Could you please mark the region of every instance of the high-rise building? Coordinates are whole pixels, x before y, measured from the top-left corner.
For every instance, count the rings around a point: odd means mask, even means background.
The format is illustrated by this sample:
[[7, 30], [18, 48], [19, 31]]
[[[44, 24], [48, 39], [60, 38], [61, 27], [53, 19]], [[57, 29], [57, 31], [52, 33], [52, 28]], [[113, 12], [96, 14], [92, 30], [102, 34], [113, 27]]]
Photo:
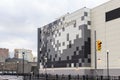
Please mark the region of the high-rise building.
[[[90, 44], [91, 38], [90, 40], [91, 32], [90, 34], [91, 29], [90, 10], [86, 8], [83, 8], [71, 14], [68, 14], [59, 18], [59, 19], [49, 24], [44, 26], [44, 27], [38, 29], [38, 45], [39, 55], [38, 53], [40, 63], [43, 67], [52, 68], [65, 68], [63, 69], [69, 68], [80, 67], [89, 68], [91, 65], [91, 51]], [[47, 62], [45, 62], [46, 60], [47, 58]]]
[[24, 59], [30, 61], [28, 62], [33, 62], [33, 57], [32, 50], [24, 49], [14, 49], [14, 57], [17, 58], [22, 59], [23, 57], [23, 51], [25, 54], [24, 55]]
[[9, 58], [9, 49], [4, 48], [0, 48], [0, 62], [5, 62], [6, 59]]
[[[47, 73], [56, 74], [76, 74], [85, 75], [83, 74], [92, 75], [107, 75], [107, 69], [109, 65], [110, 72], [110, 75], [115, 75], [120, 74], [120, 63], [119, 65], [120, 59], [120, 53], [119, 55], [120, 46], [119, 48], [120, 42], [120, 35], [119, 37], [120, 31], [119, 32], [120, 26], [120, 0], [112, 0], [92, 9], [84, 8], [78, 10], [73, 13], [62, 16], [55, 21], [44, 26], [40, 28], [38, 28], [38, 67], [41, 74], [44, 70], [44, 67]], [[109, 53], [109, 57], [108, 56], [107, 58], [107, 53]], [[109, 64], [108, 66], [108, 59], [109, 58]], [[109, 52], [105, 52], [108, 51], [109, 49]]]

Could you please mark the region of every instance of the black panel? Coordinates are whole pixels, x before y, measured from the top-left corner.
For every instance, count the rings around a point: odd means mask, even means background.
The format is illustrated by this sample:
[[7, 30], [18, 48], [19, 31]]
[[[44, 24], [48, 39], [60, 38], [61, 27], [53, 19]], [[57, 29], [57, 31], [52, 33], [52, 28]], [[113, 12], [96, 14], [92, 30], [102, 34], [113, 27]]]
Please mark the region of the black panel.
[[52, 42], [52, 39], [50, 39], [50, 42]]
[[84, 16], [82, 16], [81, 19], [82, 22], [84, 20]]
[[57, 54], [55, 54], [55, 59], [57, 56]]
[[67, 60], [69, 60], [69, 56], [67, 56]]
[[59, 57], [59, 61], [61, 61], [61, 57]]
[[88, 16], [88, 13], [86, 12], [84, 12], [84, 16]]
[[76, 27], [76, 23], [75, 22], [74, 27]]
[[70, 39], [69, 44], [71, 44], [71, 40]]
[[76, 36], [76, 39], [80, 38], [79, 37], [78, 33]]
[[39, 31], [41, 35], [41, 30], [42, 29], [39, 29], [40, 31]]
[[59, 33], [59, 30], [57, 30], [57, 33]]
[[74, 63], [74, 67], [76, 67], [76, 63]]
[[65, 28], [63, 26], [62, 31], [65, 31]]
[[67, 33], [67, 41], [69, 41], [69, 33]]
[[53, 58], [54, 63], [55, 62], [55, 58]]
[[65, 18], [65, 17], [63, 17], [62, 19], [64, 22]]
[[55, 34], [55, 37], [57, 37], [57, 34]]
[[52, 23], [51, 24], [50, 22], [49, 27], [52, 27]]
[[91, 59], [88, 59], [88, 63], [91, 63]]
[[61, 45], [61, 43], [59, 43], [59, 48]]
[[79, 49], [79, 47], [76, 47], [76, 51], [80, 50]]
[[55, 25], [59, 24], [57, 23], [58, 21], [57, 20], [52, 23]]
[[74, 51], [74, 55], [76, 55], [76, 51]]
[[72, 59], [76, 59], [83, 58], [85, 56], [82, 54], [78, 54], [80, 55], [76, 55], [72, 56]]
[[70, 49], [72, 47], [71, 40], [69, 41], [69, 45], [68, 45]]
[[65, 43], [65, 42], [63, 42], [62, 44], [64, 47]]
[[59, 33], [59, 36], [61, 36], [61, 33]]
[[117, 18], [120, 18], [120, 8], [118, 8], [111, 11], [107, 12], [106, 13], [106, 22]]
[[48, 52], [50, 52], [50, 49], [48, 49]]
[[80, 62], [79, 65], [80, 68], [82, 66]]
[[84, 62], [84, 57], [82, 60], [83, 64]]
[[88, 21], [87, 24], [90, 25], [91, 25], [91, 21]]
[[57, 40], [57, 45], [59, 42], [59, 40]]

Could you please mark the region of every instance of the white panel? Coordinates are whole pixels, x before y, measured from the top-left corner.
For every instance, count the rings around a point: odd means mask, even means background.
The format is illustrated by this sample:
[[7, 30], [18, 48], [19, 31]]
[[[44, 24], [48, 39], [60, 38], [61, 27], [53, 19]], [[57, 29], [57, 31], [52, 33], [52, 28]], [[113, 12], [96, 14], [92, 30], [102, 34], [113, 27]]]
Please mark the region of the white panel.
[[74, 63], [71, 63], [71, 67], [74, 67]]

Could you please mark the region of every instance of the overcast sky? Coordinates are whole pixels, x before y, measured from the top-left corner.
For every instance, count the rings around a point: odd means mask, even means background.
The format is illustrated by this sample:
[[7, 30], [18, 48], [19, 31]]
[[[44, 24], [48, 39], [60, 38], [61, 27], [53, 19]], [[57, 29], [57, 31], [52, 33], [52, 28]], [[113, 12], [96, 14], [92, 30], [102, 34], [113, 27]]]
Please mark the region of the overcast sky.
[[37, 56], [37, 28], [49, 23], [50, 22], [54, 21], [57, 18], [67, 13], [68, 12], [74, 12], [74, 11], [86, 6], [86, 7], [91, 8], [93, 8], [99, 5], [108, 1], [110, 0], [0, 0], [0, 48], [8, 48], [11, 54], [11, 58], [13, 56], [13, 52], [15, 48], [21, 48], [30, 49], [33, 51], [33, 55], [36, 56]]

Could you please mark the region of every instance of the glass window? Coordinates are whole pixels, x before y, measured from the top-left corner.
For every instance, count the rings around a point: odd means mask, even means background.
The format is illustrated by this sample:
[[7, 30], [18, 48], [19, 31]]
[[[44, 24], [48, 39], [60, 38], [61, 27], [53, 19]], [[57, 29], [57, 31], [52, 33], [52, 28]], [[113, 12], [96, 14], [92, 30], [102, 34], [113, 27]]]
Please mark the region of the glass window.
[[114, 19], [120, 18], [120, 8], [119, 8], [112, 10], [108, 12], [107, 11], [105, 15], [106, 17], [106, 22]]

